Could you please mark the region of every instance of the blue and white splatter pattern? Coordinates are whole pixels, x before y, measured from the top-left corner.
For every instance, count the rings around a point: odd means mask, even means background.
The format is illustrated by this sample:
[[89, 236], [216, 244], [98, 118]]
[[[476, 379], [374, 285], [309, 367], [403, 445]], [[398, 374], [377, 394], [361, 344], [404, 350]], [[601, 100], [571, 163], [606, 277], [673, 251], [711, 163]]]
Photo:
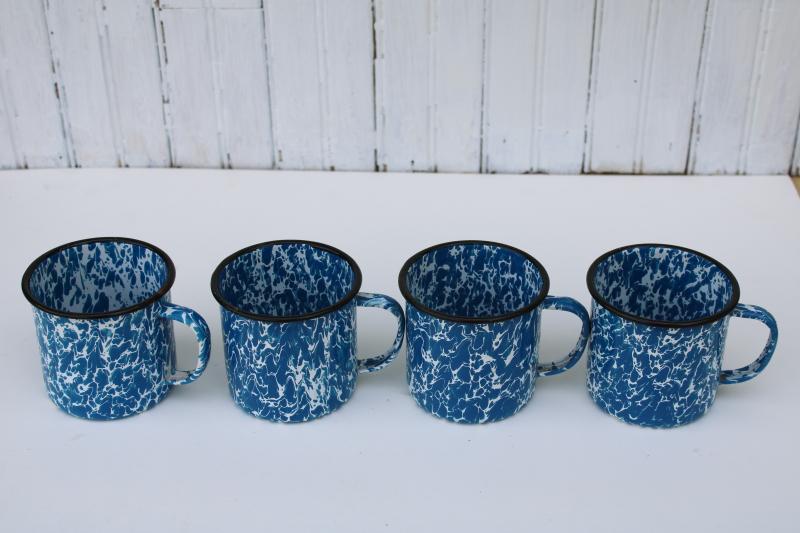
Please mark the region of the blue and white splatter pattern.
[[[34, 315], [46, 388], [53, 402], [69, 414], [90, 419], [107, 420], [125, 417], [144, 411], [162, 400], [173, 385], [190, 383], [204, 371], [210, 352], [208, 328], [202, 318], [193, 311], [170, 303], [168, 290], [174, 276], [171, 264], [163, 253], [140, 241], [99, 239], [70, 244], [44, 256], [33, 263], [23, 279], [23, 291], [34, 306]], [[171, 320], [179, 320], [193, 328], [201, 345], [197, 368], [192, 372], [175, 372], [175, 345]]]
[[115, 312], [135, 305], [151, 297], [168, 282], [169, 264], [158, 253], [144, 245], [121, 241], [91, 241], [73, 245], [38, 260], [35, 269], [30, 273], [29, 289], [33, 298], [42, 305], [64, 313], [75, 313], [86, 314]]
[[[405, 321], [401, 306], [388, 296], [359, 293], [360, 273], [354, 262], [343, 253], [324, 245], [302, 241], [276, 241], [247, 249], [224, 261], [212, 276], [212, 291], [222, 306], [221, 310], [229, 388], [235, 403], [250, 414], [273, 421], [290, 422], [308, 421], [330, 413], [349, 400], [354, 391], [357, 374], [382, 369], [394, 359], [402, 344]], [[384, 355], [362, 360], [356, 358], [356, 306], [380, 307], [389, 310], [398, 318], [398, 333], [392, 346]]]
[[[465, 241], [430, 248], [411, 258], [400, 273], [400, 287], [407, 301], [407, 377], [411, 394], [422, 408], [441, 418], [460, 423], [480, 423], [501, 420], [518, 412], [532, 397], [537, 376], [557, 374], [573, 366], [583, 353], [589, 334], [590, 324], [587, 312], [578, 302], [569, 298], [547, 297], [548, 279], [544, 269], [525, 253], [497, 243]], [[538, 347], [542, 308], [553, 308], [575, 313], [583, 322], [581, 336], [574, 350], [560, 362], [538, 365]]]
[[[761, 308], [738, 304], [738, 285], [729, 271], [712, 259], [690, 250], [664, 245], [637, 245], [617, 250], [598, 259], [590, 270], [587, 280], [594, 299], [592, 306], [593, 325], [590, 343], [587, 384], [590, 395], [600, 407], [621, 420], [648, 427], [671, 427], [686, 424], [702, 416], [713, 403], [719, 383], [734, 383], [751, 379], [766, 366], [775, 348], [777, 329], [774, 318]], [[756, 362], [742, 369], [723, 371], [721, 366], [730, 316], [758, 319], [770, 327], [770, 338], [766, 348]]]

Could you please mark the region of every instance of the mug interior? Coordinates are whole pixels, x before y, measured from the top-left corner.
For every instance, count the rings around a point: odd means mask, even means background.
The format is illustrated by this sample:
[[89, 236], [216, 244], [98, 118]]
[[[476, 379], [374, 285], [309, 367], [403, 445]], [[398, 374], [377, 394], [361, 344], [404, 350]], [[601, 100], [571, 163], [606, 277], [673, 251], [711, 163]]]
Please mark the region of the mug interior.
[[316, 243], [300, 242], [280, 242], [261, 245], [241, 252], [228, 259], [217, 269], [212, 280], [212, 289], [222, 305], [233, 308], [236, 312], [248, 314], [260, 319], [302, 317], [325, 311], [353, 297], [360, 284], [360, 274], [350, 258], [337, 250]]
[[23, 289], [31, 303], [47, 310], [78, 318], [120, 312], [145, 304], [151, 299], [167, 292], [174, 278], [174, 268], [166, 256], [155, 248], [139, 241], [98, 239], [69, 244], [59, 248], [36, 260], [31, 266], [23, 279]]
[[523, 252], [500, 244], [477, 242], [446, 243], [425, 251], [411, 259], [401, 271], [401, 289], [408, 300], [422, 309], [443, 315], [446, 319], [460, 320], [469, 319], [474, 320], [507, 318], [511, 315], [533, 308], [546, 296], [549, 282], [545, 271], [534, 259]]
[[663, 245], [644, 245], [628, 247], [612, 252], [598, 260], [590, 271], [589, 285], [593, 295], [602, 304], [641, 321], [681, 324], [708, 320], [727, 313], [735, 305], [738, 298], [738, 286], [734, 277], [724, 266], [711, 258], [691, 250]]

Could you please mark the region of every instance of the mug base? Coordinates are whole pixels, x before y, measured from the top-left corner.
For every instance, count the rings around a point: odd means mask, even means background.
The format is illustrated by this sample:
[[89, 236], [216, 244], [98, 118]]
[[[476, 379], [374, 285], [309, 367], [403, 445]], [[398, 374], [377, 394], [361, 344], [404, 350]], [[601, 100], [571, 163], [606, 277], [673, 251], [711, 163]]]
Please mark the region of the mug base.
[[625, 423], [629, 425], [657, 430], [662, 429], [671, 429], [686, 426], [702, 418], [708, 412], [708, 406], [703, 410], [688, 418], [677, 421], [668, 421], [660, 422], [649, 420], [644, 420], [623, 416], [610, 410], [594, 397], [591, 393], [587, 391], [589, 396], [596, 407], [605, 413], [617, 420]]
[[143, 413], [152, 409], [161, 403], [166, 397], [172, 389], [172, 387], [167, 387], [164, 392], [154, 399], [150, 401], [142, 408], [132, 411], [125, 412], [119, 415], [113, 414], [95, 413], [89, 412], [88, 416], [80, 412], [72, 411], [50, 398], [51, 402], [62, 412], [72, 417], [83, 420], [103, 422], [118, 420], [132, 417]]
[[490, 424], [503, 421], [518, 413], [528, 405], [533, 395], [533, 393], [522, 403], [513, 410], [501, 416], [483, 419], [452, 418], [438, 413], [428, 408], [412, 393], [411, 396], [418, 407], [435, 418], [443, 420], [450, 423], [468, 426], [471, 425], [481, 425]]
[[233, 397], [233, 402], [241, 411], [255, 418], [273, 423], [290, 424], [300, 424], [313, 421], [327, 416], [337, 411], [349, 402], [350, 398], [334, 406], [323, 413], [308, 417], [297, 418], [285, 417], [278, 417], [261, 414], [257, 411], [253, 410], [242, 404]]

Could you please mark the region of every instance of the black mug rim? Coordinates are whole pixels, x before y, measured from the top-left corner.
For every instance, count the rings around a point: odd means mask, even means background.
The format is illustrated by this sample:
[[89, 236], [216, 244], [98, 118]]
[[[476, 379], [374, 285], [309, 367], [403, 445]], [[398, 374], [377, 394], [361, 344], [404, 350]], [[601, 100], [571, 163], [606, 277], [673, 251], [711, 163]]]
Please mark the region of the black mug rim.
[[[282, 239], [263, 242], [248, 246], [233, 253], [221, 261], [212, 274], [210, 283], [212, 294], [217, 302], [224, 308], [233, 313], [246, 318], [263, 322], [277, 323], [302, 321], [316, 318], [326, 315], [343, 307], [353, 300], [360, 290], [362, 282], [362, 276], [361, 271], [354, 259], [344, 252], [330, 245], [314, 241], [295, 239]], [[354, 274], [353, 284], [347, 294], [334, 304], [312, 312], [298, 315], [292, 315], [280, 316], [252, 313], [239, 308], [225, 299], [219, 287], [221, 275], [224, 268], [239, 257], [261, 248], [284, 244], [303, 244], [334, 254], [347, 262]]]
[[[416, 253], [407, 260], [401, 268], [398, 278], [399, 288], [406, 301], [421, 311], [442, 320], [459, 323], [480, 324], [503, 322], [523, 315], [532, 311], [544, 301], [549, 291], [549, 276], [543, 265], [530, 254], [518, 248], [499, 242], [483, 240], [456, 240], [432, 245]], [[536, 297], [528, 304], [512, 312], [486, 317], [474, 317], [459, 315], [453, 315], [437, 311], [423, 304], [412, 294], [407, 285], [407, 274], [412, 265], [423, 256], [438, 249], [458, 245], [483, 245], [502, 248], [518, 254], [531, 263], [540, 271], [542, 279], [542, 286]]]
[[[63, 244], [48, 251], [36, 258], [25, 271], [22, 278], [22, 291], [25, 297], [33, 306], [46, 313], [66, 318], [79, 320], [112, 318], [132, 313], [148, 307], [166, 295], [174, 284], [176, 273], [174, 264], [169, 256], [162, 250], [154, 245], [141, 240], [125, 237], [96, 237], [82, 239]], [[164, 261], [167, 268], [167, 278], [157, 291], [147, 298], [133, 305], [121, 308], [117, 310], [95, 313], [87, 313], [63, 311], [43, 304], [36, 299], [30, 290], [30, 282], [33, 272], [48, 258], [65, 250], [82, 245], [96, 243], [110, 243], [108, 242], [133, 244], [144, 247], [157, 255]]]
[[[642, 243], [626, 245], [606, 252], [593, 261], [588, 270], [586, 280], [588, 289], [592, 297], [596, 302], [607, 310], [624, 319], [649, 326], [669, 328], [685, 328], [699, 326], [716, 322], [731, 313], [738, 303], [740, 296], [740, 288], [738, 282], [732, 272], [719, 261], [703, 253], [693, 249], [677, 245], [661, 243]], [[655, 247], [672, 249], [690, 253], [700, 257], [710, 262], [719, 268], [729, 279], [732, 285], [732, 291], [730, 299], [720, 311], [698, 319], [686, 321], [677, 321], [655, 320], [629, 313], [613, 305], [606, 299], [599, 294], [596, 287], [595, 278], [598, 267], [601, 263], [614, 254], [627, 250], [637, 248], [652, 248]]]

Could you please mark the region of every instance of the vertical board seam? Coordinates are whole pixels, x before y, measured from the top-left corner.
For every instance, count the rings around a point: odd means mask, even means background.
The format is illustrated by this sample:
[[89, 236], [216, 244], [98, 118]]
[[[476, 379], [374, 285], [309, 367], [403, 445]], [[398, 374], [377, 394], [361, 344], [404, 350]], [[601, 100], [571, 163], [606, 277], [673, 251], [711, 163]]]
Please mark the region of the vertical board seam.
[[317, 63], [318, 95], [320, 110], [319, 122], [320, 126], [320, 168], [334, 170], [332, 164], [331, 141], [329, 127], [330, 122], [329, 109], [329, 88], [327, 58], [327, 34], [326, 11], [324, 0], [314, 0], [315, 12], [314, 19], [317, 51]]
[[56, 97], [57, 98], [62, 131], [67, 159], [67, 165], [71, 167], [79, 167], [72, 137], [71, 126], [69, 119], [68, 102], [61, 71], [58, 48], [54, 34], [54, 25], [51, 19], [50, 6], [49, 0], [42, 0], [42, 6], [44, 14], [44, 19], [50, 53], [51, 70], [53, 75], [53, 80]]
[[768, 45], [774, 0], [762, 0], [761, 4], [759, 24], [751, 68], [745, 115], [745, 122], [741, 134], [737, 155], [736, 175], [746, 173], [750, 145], [752, 141], [752, 134], [753, 124], [758, 108], [758, 103], [764, 66], [764, 59]]
[[122, 167], [128, 167], [125, 143], [121, 129], [121, 122], [118, 96], [112, 68], [110, 37], [106, 16], [106, 8], [105, 0], [94, 0], [93, 4], [95, 9], [95, 21], [98, 40], [105, 93], [109, 114], [112, 138], [112, 143], [116, 152], [117, 166]]
[[798, 116], [792, 153], [790, 157], [787, 173], [791, 175], [800, 175], [800, 112]]
[[600, 56], [600, 42], [602, 30], [603, 4], [604, 0], [595, 0], [593, 19], [591, 61], [590, 59], [587, 93], [587, 97], [584, 130], [584, 149], [582, 165], [582, 173], [591, 173], [591, 161], [592, 139], [594, 123], [595, 94], [597, 87], [596, 78], [599, 70]]
[[377, 104], [376, 65], [377, 60], [376, 23], [375, 0], [370, 0], [371, 22], [372, 50], [372, 67], [371, 71], [372, 77], [372, 118], [373, 136], [375, 140], [373, 151], [373, 165], [375, 173], [379, 171], [377, 137], [377, 131], [378, 127], [377, 120]]
[[7, 96], [2, 79], [0, 79], [0, 114], [4, 115], [9, 135], [10, 144], [13, 160], [13, 167], [5, 167], [0, 163], [0, 169], [5, 168], [27, 168], [27, 165], [20, 161], [15, 139], [15, 134], [11, 117], [12, 113], [11, 109], [8, 103], [9, 99]]
[[14, 166], [16, 168], [27, 168], [27, 162], [24, 157], [24, 153], [21, 158], [17, 144], [16, 137], [18, 133], [16, 130], [16, 122], [13, 117], [17, 116], [7, 84], [3, 82], [10, 77], [10, 73], [7, 63], [7, 53], [3, 44], [2, 40], [0, 40], [0, 75], [0, 106], [0, 112], [4, 115], [8, 129]]
[[167, 145], [168, 161], [170, 167], [174, 167], [177, 161], [173, 143], [173, 129], [171, 112], [170, 89], [168, 74], [168, 59], [164, 26], [161, 17], [161, 11], [160, 0], [154, 0], [151, 7], [151, 12], [154, 28], [156, 41], [155, 45], [159, 63], [159, 79], [161, 87], [162, 119]]
[[489, 127], [488, 121], [489, 71], [488, 58], [490, 42], [489, 33], [491, 28], [490, 23], [491, 0], [483, 0], [482, 41], [481, 87], [480, 122], [479, 163], [479, 173], [485, 173], [489, 172], [489, 157], [486, 149]]
[[648, 21], [645, 38], [645, 51], [640, 75], [641, 83], [638, 96], [637, 117], [634, 136], [634, 149], [632, 167], [632, 173], [641, 173], [644, 165], [643, 160], [643, 147], [648, 121], [649, 105], [651, 97], [652, 73], [654, 68], [655, 54], [658, 32], [658, 25], [661, 6], [660, 0], [650, 0], [648, 8]]
[[272, 47], [269, 41], [269, 25], [267, 0], [261, 0], [262, 29], [263, 33], [264, 61], [267, 89], [267, 106], [269, 114], [269, 122], [270, 134], [272, 145], [272, 164], [271, 168], [279, 168], [278, 163], [278, 142], [276, 122], [276, 116], [274, 108], [274, 98], [273, 75], [271, 68], [272, 63], [271, 56]]
[[376, 126], [375, 130], [376, 140], [376, 165], [379, 171], [387, 172], [385, 138], [385, 109], [386, 101], [384, 92], [385, 88], [385, 29], [383, 20], [384, 12], [383, 0], [373, 0], [374, 12], [373, 26], [375, 34], [375, 58], [373, 67], [375, 72], [375, 92], [374, 97]]
[[529, 172], [538, 172], [541, 167], [541, 132], [543, 127], [544, 93], [544, 77], [545, 69], [547, 16], [549, 8], [548, 0], [539, 0], [537, 7], [537, 37], [534, 44], [535, 48], [534, 56], [536, 61], [535, 76], [533, 86], [533, 99], [531, 123], [532, 127], [529, 150]]
[[232, 168], [232, 164], [228, 144], [225, 111], [223, 104], [224, 99], [222, 83], [219, 71], [219, 54], [215, 20], [216, 14], [211, 0], [203, 0], [203, 6], [206, 34], [211, 62], [211, 79], [214, 98], [214, 106], [219, 163], [221, 168]]
[[690, 137], [685, 166], [684, 174], [695, 173], [697, 158], [697, 150], [700, 142], [702, 110], [708, 71], [707, 64], [711, 46], [711, 41], [713, 34], [713, 21], [715, 0], [707, 0], [703, 31], [700, 49], [695, 86], [695, 94], [690, 125]]
[[437, 132], [438, 111], [437, 96], [438, 98], [437, 78], [438, 48], [437, 44], [438, 36], [438, 0], [428, 0], [428, 15], [427, 19], [428, 25], [428, 63], [427, 67], [428, 95], [427, 107], [428, 131], [428, 137], [427, 164], [421, 168], [414, 168], [417, 163], [416, 159], [411, 160], [411, 168], [412, 172], [419, 170], [429, 170], [438, 171], [437, 150], [436, 136]]

